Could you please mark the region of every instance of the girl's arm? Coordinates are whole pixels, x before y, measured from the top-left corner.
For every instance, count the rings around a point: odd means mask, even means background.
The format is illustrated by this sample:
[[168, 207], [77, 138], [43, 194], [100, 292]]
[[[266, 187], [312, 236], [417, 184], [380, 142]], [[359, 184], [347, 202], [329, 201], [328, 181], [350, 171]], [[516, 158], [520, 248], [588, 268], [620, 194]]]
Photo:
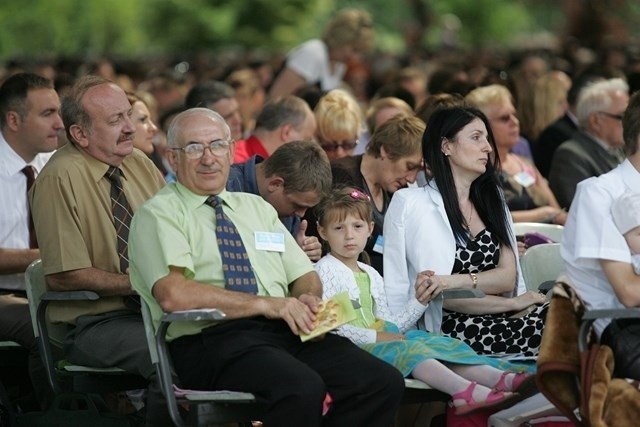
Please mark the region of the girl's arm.
[[[323, 286], [323, 299], [328, 299], [341, 292], [344, 292], [349, 290], [345, 283], [337, 277], [334, 270], [329, 263], [325, 263], [319, 262], [315, 267]], [[358, 345], [369, 343], [376, 343], [377, 332], [372, 329], [358, 327], [346, 324], [339, 327], [332, 332], [348, 339]]]
[[[377, 292], [371, 292], [374, 296], [375, 310], [376, 317], [394, 323], [400, 330], [403, 333], [411, 329], [415, 329], [419, 318], [423, 315], [427, 307], [427, 304], [422, 304], [415, 298], [410, 299], [407, 303], [404, 309], [398, 312], [394, 313], [389, 309], [385, 290], [382, 284], [382, 277], [374, 270], [369, 273], [372, 283], [372, 288], [374, 282], [379, 284], [379, 288], [376, 287]], [[422, 277], [419, 275], [416, 281], [415, 287], [423, 281], [426, 280], [426, 276]]]

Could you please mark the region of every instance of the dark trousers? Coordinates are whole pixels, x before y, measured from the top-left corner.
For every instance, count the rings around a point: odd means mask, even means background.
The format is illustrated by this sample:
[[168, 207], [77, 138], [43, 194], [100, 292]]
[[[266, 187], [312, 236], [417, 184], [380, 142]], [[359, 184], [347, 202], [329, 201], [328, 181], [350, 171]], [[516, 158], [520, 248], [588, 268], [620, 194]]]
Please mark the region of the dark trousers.
[[[344, 338], [331, 334], [318, 341], [303, 343], [290, 330], [285, 322], [258, 317], [230, 321], [204, 330], [201, 334], [178, 338], [169, 345], [175, 369], [183, 387], [205, 390], [225, 389], [252, 393], [267, 404], [267, 413], [262, 420], [265, 426], [301, 425], [310, 426], [389, 426], [393, 424], [395, 414], [402, 398], [404, 387], [403, 377], [395, 368], [362, 350]], [[327, 391], [334, 401], [327, 415], [322, 418], [322, 403]]]
[[640, 381], [640, 319], [613, 319], [610, 324], [603, 332], [601, 338], [601, 343], [610, 346], [613, 352], [615, 360], [615, 376], [635, 379]]
[[0, 294], [0, 341], [13, 341], [19, 344], [28, 351], [28, 367], [30, 379], [39, 403], [44, 409], [51, 402], [53, 395], [48, 383], [45, 369], [39, 354], [36, 340], [34, 334], [27, 300], [25, 296], [19, 293]]
[[153, 426], [171, 425], [166, 401], [162, 395], [156, 373], [151, 361], [142, 318], [140, 313], [129, 311], [119, 311], [102, 314], [82, 316], [77, 319], [76, 325], [69, 333], [65, 341], [65, 356], [70, 362], [99, 368], [117, 367], [131, 373], [139, 375], [149, 381], [146, 404], [146, 426]]

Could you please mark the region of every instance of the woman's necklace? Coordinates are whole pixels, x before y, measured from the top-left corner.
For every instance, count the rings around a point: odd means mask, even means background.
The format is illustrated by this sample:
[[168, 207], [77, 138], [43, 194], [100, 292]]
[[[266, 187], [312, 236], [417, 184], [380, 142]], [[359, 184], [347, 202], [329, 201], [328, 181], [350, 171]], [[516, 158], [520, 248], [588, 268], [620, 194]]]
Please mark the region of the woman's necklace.
[[470, 232], [471, 225], [471, 221], [474, 209], [473, 203], [469, 202], [470, 207], [469, 209], [468, 218], [465, 218], [467, 226], [467, 228]]

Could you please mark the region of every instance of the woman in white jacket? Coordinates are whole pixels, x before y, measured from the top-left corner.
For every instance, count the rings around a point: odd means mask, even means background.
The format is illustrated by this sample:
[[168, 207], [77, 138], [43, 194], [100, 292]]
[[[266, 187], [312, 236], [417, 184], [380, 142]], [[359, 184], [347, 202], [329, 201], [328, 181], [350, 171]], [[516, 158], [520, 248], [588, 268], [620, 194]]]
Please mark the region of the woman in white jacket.
[[[515, 238], [509, 213], [506, 207], [496, 172], [500, 164], [488, 120], [480, 110], [467, 107], [453, 107], [434, 111], [428, 123], [423, 138], [423, 153], [428, 178], [426, 187], [399, 190], [395, 193], [385, 217], [383, 253], [386, 291], [391, 311], [396, 314], [404, 310], [408, 301], [414, 298], [413, 278], [418, 272], [429, 270], [436, 272], [432, 279], [445, 289], [462, 288], [477, 288], [486, 294], [485, 298], [445, 300], [443, 317], [443, 300], [431, 303], [424, 317], [424, 328], [435, 333], [440, 333], [464, 340], [479, 354], [537, 356], [546, 308], [543, 295], [526, 291], [517, 259]], [[523, 317], [514, 318], [509, 315], [529, 307], [534, 311]]]
[[338, 328], [335, 332], [349, 339], [371, 353], [393, 365], [405, 375], [419, 379], [433, 387], [452, 395], [452, 404], [459, 415], [466, 414], [481, 408], [506, 406], [520, 396], [512, 391], [519, 391], [531, 384], [532, 376], [505, 371], [499, 368], [511, 366], [499, 360], [477, 355], [469, 346], [458, 340], [412, 329], [428, 303], [441, 294], [441, 286], [431, 279], [433, 272], [421, 272], [415, 281], [416, 295], [406, 306], [402, 312], [394, 316], [388, 309], [382, 278], [376, 270], [366, 264], [358, 262], [373, 228], [369, 196], [351, 187], [333, 191], [318, 207], [318, 230], [321, 236], [330, 246], [330, 252], [316, 264], [316, 269], [323, 283], [324, 298], [346, 291], [359, 308], [356, 319]]

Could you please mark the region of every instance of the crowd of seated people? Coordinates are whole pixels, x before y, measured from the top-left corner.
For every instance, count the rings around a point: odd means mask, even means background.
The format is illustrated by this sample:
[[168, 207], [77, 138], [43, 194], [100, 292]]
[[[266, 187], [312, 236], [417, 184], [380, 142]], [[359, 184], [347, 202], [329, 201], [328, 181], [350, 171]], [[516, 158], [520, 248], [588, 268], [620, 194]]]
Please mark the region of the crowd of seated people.
[[[217, 326], [172, 332], [170, 345], [180, 379], [190, 388], [237, 387], [269, 398], [274, 408], [264, 419], [276, 424], [298, 418], [307, 424], [322, 423], [321, 405], [328, 392], [334, 403], [324, 420], [330, 424], [353, 420], [352, 424], [389, 425], [401, 400], [401, 374], [337, 335], [302, 347], [296, 335], [312, 327], [323, 285], [312, 264], [331, 251], [314, 209], [333, 189], [354, 188], [368, 203], [372, 222], [359, 256], [383, 278], [390, 319], [398, 318], [426, 287], [481, 290], [485, 297], [469, 299], [428, 298], [420, 317], [409, 326], [459, 340], [481, 356], [508, 356], [536, 360], [548, 305], [543, 295], [525, 290], [513, 226], [516, 221], [566, 225], [562, 252], [570, 278], [590, 307], [640, 306], [631, 285], [638, 280], [624, 234], [636, 228], [621, 226], [610, 208], [624, 192], [636, 192], [640, 100], [623, 75], [637, 72], [640, 61], [630, 59], [622, 70], [560, 60], [558, 52], [535, 52], [519, 57], [509, 69], [490, 58], [479, 64], [461, 55], [454, 64], [429, 58], [409, 65], [396, 59], [391, 73], [376, 75], [376, 55], [371, 53], [373, 26], [370, 15], [351, 9], [337, 15], [321, 39], [314, 39], [292, 50], [279, 72], [272, 68], [268, 79], [246, 58], [205, 69], [173, 67], [140, 75], [108, 61], [49, 71], [50, 80], [40, 76], [26, 63], [0, 77], [0, 200], [12, 209], [0, 210], [0, 340], [17, 342], [28, 350], [27, 374], [36, 392], [28, 409], [47, 406], [51, 402], [31, 328], [22, 275], [30, 262], [41, 257], [50, 290], [90, 289], [102, 296], [92, 305], [53, 304], [51, 318], [71, 325], [64, 354], [68, 361], [102, 367], [116, 366], [145, 378], [149, 385], [146, 395], [146, 425], [161, 425], [169, 419], [147, 351], [141, 317], [134, 303], [139, 294], [151, 306], [155, 319], [163, 311], [208, 307], [222, 308], [232, 318], [230, 331], [262, 329], [251, 343], [233, 342], [248, 358], [223, 376], [219, 370], [237, 356], [231, 352], [191, 364], [192, 356], [212, 350], [193, 337], [224, 340]], [[237, 227], [252, 266], [249, 290], [227, 286], [223, 250], [215, 245], [219, 206]], [[635, 322], [597, 323], [597, 330], [620, 358], [619, 374], [639, 378], [621, 343], [637, 335]], [[282, 388], [269, 379], [256, 387], [247, 380], [255, 349], [268, 339], [278, 340], [271, 367]], [[359, 89], [357, 98], [345, 80], [351, 67], [366, 67], [369, 93]], [[283, 237], [278, 252], [256, 249], [255, 232]], [[353, 354], [352, 362], [328, 370], [320, 359], [332, 360], [335, 351]], [[364, 389], [370, 391], [367, 414], [351, 400]], [[310, 381], [298, 396], [294, 372]], [[296, 367], [284, 381], [281, 356]], [[126, 223], [127, 236], [114, 222]], [[337, 371], [351, 374], [337, 379]]]

